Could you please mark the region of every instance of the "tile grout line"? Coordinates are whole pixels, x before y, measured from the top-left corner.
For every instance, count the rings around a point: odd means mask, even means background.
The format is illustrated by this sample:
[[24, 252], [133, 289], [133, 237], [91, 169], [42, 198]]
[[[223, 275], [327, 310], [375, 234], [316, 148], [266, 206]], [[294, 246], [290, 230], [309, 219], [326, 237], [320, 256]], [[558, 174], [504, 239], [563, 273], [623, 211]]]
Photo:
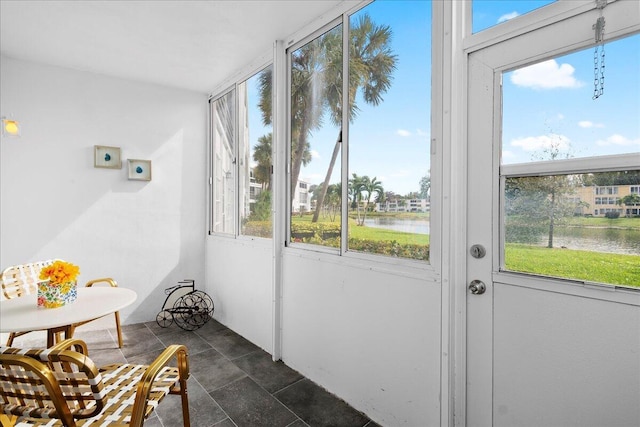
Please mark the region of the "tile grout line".
[[[205, 393], [218, 407], [226, 417], [228, 419], [232, 422], [233, 425], [237, 427], [237, 424], [218, 402], [211, 395], [197, 379], [195, 376], [190, 373], [189, 376], [193, 381], [199, 385]], [[166, 345], [159, 336], [154, 333], [154, 331], [147, 327], [154, 336], [166, 347]], [[161, 417], [157, 413], [156, 415], [163, 427], [165, 427]], [[205, 343], [209, 345], [213, 348], [204, 338], [199, 335], [194, 334], [204, 341]], [[219, 424], [225, 420], [224, 418], [215, 424]], [[193, 354], [199, 354], [200, 352]], [[203, 350], [203, 352], [208, 350]]]

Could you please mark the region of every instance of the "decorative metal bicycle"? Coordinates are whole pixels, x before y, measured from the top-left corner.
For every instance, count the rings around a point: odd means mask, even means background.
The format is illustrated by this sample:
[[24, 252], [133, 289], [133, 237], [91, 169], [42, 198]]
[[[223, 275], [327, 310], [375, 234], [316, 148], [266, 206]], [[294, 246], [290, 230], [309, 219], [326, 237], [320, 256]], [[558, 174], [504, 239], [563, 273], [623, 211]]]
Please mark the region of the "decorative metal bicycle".
[[[209, 321], [214, 311], [214, 305], [212, 299], [207, 293], [195, 289], [195, 280], [190, 279], [186, 279], [173, 286], [165, 289], [166, 298], [161, 310], [156, 317], [156, 321], [160, 327], [167, 328], [174, 322], [181, 328], [185, 330], [191, 331], [199, 328]], [[167, 304], [174, 293], [185, 288], [191, 288], [191, 290], [180, 296], [175, 297], [172, 308], [167, 308]]]

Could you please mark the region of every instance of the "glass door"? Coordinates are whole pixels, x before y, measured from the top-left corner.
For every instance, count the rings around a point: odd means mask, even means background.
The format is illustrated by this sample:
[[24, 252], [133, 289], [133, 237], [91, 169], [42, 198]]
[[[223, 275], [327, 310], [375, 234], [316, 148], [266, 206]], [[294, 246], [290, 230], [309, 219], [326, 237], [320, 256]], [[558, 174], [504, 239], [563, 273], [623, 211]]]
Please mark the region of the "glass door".
[[[640, 175], [640, 96], [640, 10], [635, 2], [614, 2], [601, 9], [578, 10], [569, 18], [471, 52], [468, 58], [468, 159], [466, 363], [466, 424], [487, 426], [540, 425], [639, 425], [640, 415], [636, 409], [640, 396], [640, 260], [640, 217], [634, 215]], [[605, 44], [595, 45], [594, 29], [600, 17], [606, 18]]]

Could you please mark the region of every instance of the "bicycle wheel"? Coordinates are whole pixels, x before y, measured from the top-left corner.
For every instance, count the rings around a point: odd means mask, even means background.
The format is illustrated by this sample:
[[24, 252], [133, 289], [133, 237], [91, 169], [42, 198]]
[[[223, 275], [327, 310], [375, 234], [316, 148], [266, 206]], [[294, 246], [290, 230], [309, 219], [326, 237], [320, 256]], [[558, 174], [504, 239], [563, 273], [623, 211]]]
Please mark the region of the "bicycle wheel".
[[191, 296], [193, 300], [194, 306], [194, 313], [192, 321], [200, 327], [206, 323], [210, 318], [210, 306], [207, 300], [202, 296], [205, 294], [199, 293], [193, 293]]
[[196, 317], [199, 309], [194, 298], [189, 293], [178, 298], [175, 302], [172, 311], [176, 324], [181, 328], [188, 331], [198, 329], [201, 325]]
[[199, 296], [202, 300], [202, 301], [206, 308], [206, 311], [210, 317], [212, 315], [214, 311], [214, 304], [210, 296], [206, 293], [202, 291], [194, 291], [193, 294]]
[[156, 317], [156, 321], [159, 326], [163, 328], [169, 327], [173, 322], [173, 316], [170, 311], [166, 310], [163, 310], [158, 313]]

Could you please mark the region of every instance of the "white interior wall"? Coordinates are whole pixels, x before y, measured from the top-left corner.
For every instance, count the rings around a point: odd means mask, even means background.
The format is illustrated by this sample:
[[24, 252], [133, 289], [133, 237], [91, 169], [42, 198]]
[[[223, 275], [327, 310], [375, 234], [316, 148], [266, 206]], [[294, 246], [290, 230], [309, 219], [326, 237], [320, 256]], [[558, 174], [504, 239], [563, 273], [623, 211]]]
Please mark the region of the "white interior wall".
[[439, 283], [396, 271], [384, 271], [370, 263], [344, 261], [335, 256], [320, 256], [289, 249], [284, 255], [282, 355], [287, 364], [342, 398], [380, 424], [392, 426], [432, 426], [440, 424], [441, 288]]
[[[345, 400], [382, 425], [407, 426], [440, 425], [441, 287], [439, 283], [411, 274], [386, 271], [360, 261], [348, 261], [336, 256], [286, 248], [283, 261], [282, 308], [282, 361]], [[207, 258], [210, 262], [207, 278], [208, 290], [216, 303], [215, 318], [267, 351], [272, 352], [272, 247], [266, 242], [210, 236], [207, 242]]]
[[216, 238], [210, 237], [207, 241], [207, 292], [212, 296], [215, 308], [214, 318], [260, 347], [272, 354], [272, 277], [273, 259], [271, 242], [267, 240], [253, 241], [248, 239]]
[[[204, 286], [204, 252], [206, 140], [206, 95], [22, 61], [2, 56], [0, 60], [0, 113], [20, 121], [21, 138], [3, 137], [0, 146], [0, 265], [4, 268], [10, 265], [42, 259], [61, 258], [80, 266], [80, 283], [99, 277], [111, 276], [121, 285], [139, 293], [137, 301], [121, 313], [124, 324], [154, 320], [164, 301], [164, 289], [185, 278], [194, 278], [198, 286]], [[121, 146], [123, 165], [119, 170], [94, 168], [94, 145]], [[152, 160], [152, 182], [128, 180], [126, 162], [128, 158]]]

